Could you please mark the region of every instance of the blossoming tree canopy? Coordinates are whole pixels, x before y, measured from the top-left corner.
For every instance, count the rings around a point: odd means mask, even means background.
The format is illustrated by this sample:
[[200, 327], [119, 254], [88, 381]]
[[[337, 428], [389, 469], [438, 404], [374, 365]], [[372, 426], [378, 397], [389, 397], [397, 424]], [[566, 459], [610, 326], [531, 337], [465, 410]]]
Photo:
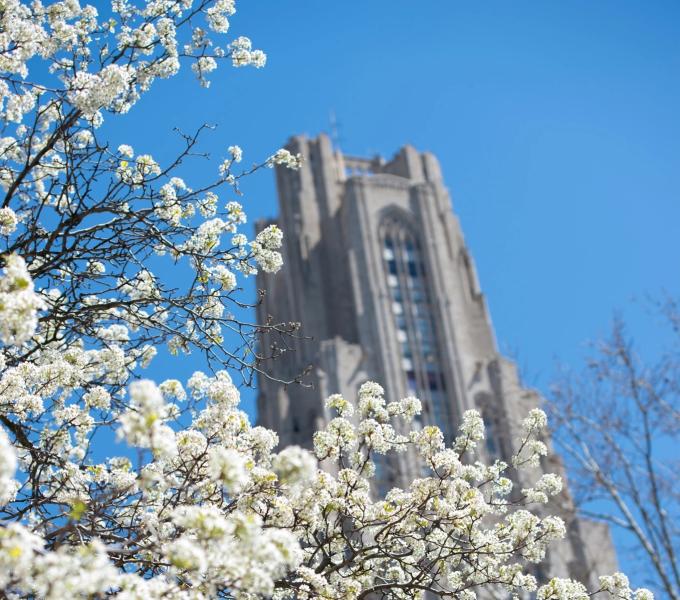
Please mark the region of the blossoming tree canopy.
[[[228, 370], [249, 379], [267, 357], [254, 344], [254, 332], [264, 327], [286, 338], [296, 325], [268, 323], [255, 326], [239, 321], [228, 309], [238, 301], [238, 278], [281, 269], [282, 232], [272, 224], [250, 241], [240, 230], [247, 218], [241, 204], [219, 194], [237, 191], [240, 178], [264, 166], [298, 167], [301, 159], [282, 148], [250, 169], [238, 170], [244, 154], [238, 145], [228, 146], [212, 182], [194, 188], [176, 174], [180, 165], [190, 157], [202, 131], [181, 137], [183, 148], [166, 166], [126, 144], [112, 149], [97, 131], [103, 120], [127, 112], [158, 78], [172, 77], [187, 62], [203, 87], [221, 60], [238, 67], [263, 67], [266, 57], [246, 37], [229, 37], [229, 20], [236, 11], [233, 0], [115, 0], [105, 12], [73, 0], [45, 3], [0, 2], [0, 185], [5, 193], [0, 213], [1, 265], [0, 298], [0, 596], [10, 598], [210, 599], [215, 598], [413, 598], [428, 590], [443, 597], [471, 598], [489, 586], [512, 593], [535, 592], [539, 598], [587, 598], [584, 585], [559, 578], [541, 586], [530, 573], [530, 565], [541, 560], [550, 541], [564, 535], [564, 525], [557, 517], [537, 517], [522, 505], [545, 502], [562, 487], [557, 477], [545, 476], [510, 501], [513, 485], [502, 462], [486, 465], [476, 461], [475, 446], [485, 433], [479, 415], [467, 412], [454, 445], [446, 448], [438, 428], [408, 430], [421, 405], [414, 397], [386, 404], [379, 384], [362, 385], [356, 408], [351, 400], [332, 395], [327, 405], [338, 414], [315, 438], [313, 452], [294, 447], [278, 450], [276, 433], [250, 424]], [[406, 489], [393, 489], [383, 499], [370, 492], [376, 456], [411, 451], [427, 470]], [[171, 378], [158, 384], [137, 377], [163, 343], [174, 353], [200, 351], [212, 375], [196, 372], [186, 384]], [[541, 411], [533, 411], [526, 420], [515, 468], [530, 467], [546, 449], [537, 436], [546, 423]], [[622, 598], [647, 599], [647, 591], [632, 592], [623, 574], [600, 580], [600, 589]], [[165, 282], [153, 269], [163, 261], [187, 265], [185, 281]], [[129, 448], [121, 456], [105, 457], [106, 432], [114, 432]], [[223, 343], [229, 329], [240, 341], [234, 349]]]
[[[267, 358], [256, 352], [252, 326], [238, 321], [225, 307], [235, 300], [236, 274], [252, 275], [259, 268], [273, 272], [280, 268], [281, 232], [271, 226], [250, 242], [238, 229], [247, 221], [241, 203], [219, 196], [220, 191], [237, 192], [240, 178], [262, 166], [280, 164], [296, 168], [299, 158], [282, 149], [248, 170], [237, 170], [244, 154], [239, 146], [229, 145], [212, 181], [193, 188], [176, 173], [191, 155], [204, 128], [192, 135], [181, 134], [179, 155], [166, 166], [125, 144], [113, 149], [97, 134], [103, 118], [127, 112], [156, 79], [175, 75], [183, 63], [189, 63], [202, 85], [208, 85], [207, 75], [225, 60], [237, 67], [264, 66], [267, 57], [245, 37], [229, 38], [229, 18], [236, 12], [233, 1], [173, 2], [166, 0], [142, 3], [114, 2], [103, 18], [93, 6], [80, 6], [78, 2], [33, 3], [7, 2], [0, 8], [0, 109], [5, 137], [0, 138], [0, 184], [6, 193], [0, 212], [0, 234], [6, 239], [5, 256], [19, 255], [28, 266], [32, 278], [38, 280], [48, 309], [42, 316], [41, 340], [72, 344], [78, 339], [107, 342], [108, 360], [118, 363], [119, 381], [134, 362], [149, 363], [158, 344], [167, 343], [173, 353], [199, 348], [211, 363], [250, 371]], [[161, 280], [152, 271], [160, 258], [186, 264], [191, 271], [182, 289]], [[242, 339], [238, 350], [226, 350], [220, 345], [226, 328]], [[269, 325], [276, 333], [290, 334], [292, 327]], [[7, 305], [2, 310], [15, 311], [20, 307]]]

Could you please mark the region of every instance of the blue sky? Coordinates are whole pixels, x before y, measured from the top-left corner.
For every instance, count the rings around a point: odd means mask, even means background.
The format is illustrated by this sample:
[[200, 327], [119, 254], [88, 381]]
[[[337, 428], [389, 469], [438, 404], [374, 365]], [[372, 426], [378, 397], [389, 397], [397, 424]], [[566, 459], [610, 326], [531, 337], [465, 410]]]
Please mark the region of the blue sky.
[[[680, 292], [680, 4], [674, 2], [585, 1], [539, 2], [485, 2], [373, 0], [335, 2], [262, 0], [241, 3], [232, 23], [232, 34], [249, 36], [270, 55], [267, 67], [263, 70], [218, 70], [208, 91], [193, 84], [189, 73], [158, 85], [128, 116], [117, 120], [112, 136], [163, 158], [174, 125], [188, 130], [206, 121], [219, 126], [203, 146], [218, 162], [232, 143], [243, 146], [246, 162], [262, 159], [295, 134], [328, 131], [331, 110], [338, 116], [341, 150], [353, 154], [390, 156], [405, 142], [437, 154], [485, 291], [501, 349], [516, 357], [529, 383], [546, 389], [557, 360], [576, 365], [586, 351], [586, 342], [606, 333], [614, 310], [623, 309], [640, 344], [654, 352], [661, 341], [644, 314], [644, 296]], [[266, 171], [244, 182], [245, 206], [251, 219], [276, 213], [273, 175]], [[188, 374], [201, 363], [189, 359], [177, 367]], [[252, 412], [252, 393], [244, 394]]]
[[[331, 110], [338, 116], [341, 148], [347, 153], [389, 156], [406, 142], [438, 155], [487, 297], [501, 349], [517, 357], [528, 378], [541, 385], [552, 370], [555, 359], [573, 363], [584, 353], [584, 342], [606, 332], [614, 309], [625, 309], [641, 342], [652, 348], [657, 341], [632, 299], [680, 289], [680, 77], [680, 6], [676, 3], [593, 2], [505, 3], [420, 2], [383, 1], [330, 3], [307, 0], [283, 3], [267, 0], [241, 4], [232, 22], [233, 35], [246, 34], [269, 53], [269, 65], [260, 71], [224, 69], [216, 73], [209, 91], [192, 84], [190, 73], [157, 85], [125, 118], [115, 120], [115, 136], [157, 156], [170, 155], [168, 140], [175, 125], [189, 130], [207, 121], [218, 126], [202, 146], [218, 161], [232, 142], [244, 147], [246, 161], [262, 159], [292, 134], [328, 131]], [[244, 182], [245, 204], [251, 219], [277, 213], [273, 176], [264, 172]], [[208, 166], [197, 162], [195, 178]]]

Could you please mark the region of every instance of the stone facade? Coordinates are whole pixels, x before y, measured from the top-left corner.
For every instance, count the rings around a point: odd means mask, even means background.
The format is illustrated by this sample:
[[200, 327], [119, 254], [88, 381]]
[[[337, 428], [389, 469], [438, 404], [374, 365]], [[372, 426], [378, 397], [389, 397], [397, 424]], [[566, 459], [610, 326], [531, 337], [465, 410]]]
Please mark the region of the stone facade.
[[[312, 433], [328, 420], [323, 399], [335, 392], [354, 398], [359, 385], [369, 379], [383, 384], [388, 400], [414, 394], [424, 403], [423, 423], [439, 425], [449, 438], [454, 434], [460, 413], [474, 407], [481, 411], [489, 432], [484, 452], [491, 458], [509, 458], [520, 420], [541, 401], [537, 393], [522, 387], [514, 364], [499, 354], [486, 304], [437, 160], [434, 155], [405, 146], [389, 161], [351, 157], [334, 150], [327, 135], [313, 139], [293, 137], [286, 148], [306, 158], [300, 171], [276, 168], [280, 213], [277, 222], [284, 232], [284, 268], [276, 275], [258, 274], [258, 287], [266, 292], [257, 315], [262, 323], [270, 316], [276, 321], [302, 321], [304, 338], [297, 341], [271, 364], [275, 380], [291, 381], [310, 364], [309, 387], [281, 384], [269, 378], [260, 378], [258, 404], [260, 424], [278, 431], [282, 445], [296, 444], [310, 447]], [[592, 581], [595, 575], [615, 571], [616, 559], [607, 527], [572, 517], [572, 503], [567, 489], [550, 509], [559, 512], [568, 523], [569, 537], [549, 555], [550, 573]], [[379, 488], [402, 484], [420, 470], [412, 456], [404, 455], [380, 466]], [[542, 469], [564, 475], [558, 456], [545, 459]], [[265, 351], [276, 341], [264, 335], [260, 342]]]

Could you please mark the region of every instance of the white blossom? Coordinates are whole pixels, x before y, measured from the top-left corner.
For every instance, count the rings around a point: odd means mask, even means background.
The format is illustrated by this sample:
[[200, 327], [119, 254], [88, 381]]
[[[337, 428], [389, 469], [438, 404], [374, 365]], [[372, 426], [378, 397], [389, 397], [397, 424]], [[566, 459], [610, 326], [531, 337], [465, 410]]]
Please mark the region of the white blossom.
[[254, 258], [257, 263], [265, 272], [274, 273], [280, 269], [283, 263], [282, 257], [278, 250], [281, 246], [282, 242], [283, 234], [276, 224], [272, 224], [267, 227], [258, 233], [254, 241], [250, 243]]
[[214, 480], [219, 481], [230, 493], [237, 493], [248, 483], [247, 458], [236, 450], [219, 446], [211, 449], [209, 459], [209, 471], [210, 475]]
[[0, 208], [0, 235], [10, 235], [16, 230], [17, 226], [18, 220], [16, 215], [12, 209], [8, 207]]
[[131, 159], [134, 157], [134, 151], [132, 147], [130, 145], [126, 144], [121, 144], [118, 148], [118, 153], [124, 157]]
[[6, 258], [6, 262], [0, 282], [0, 338], [5, 344], [20, 345], [29, 340], [35, 332], [38, 324], [38, 312], [46, 307], [44, 300], [34, 292], [34, 284], [23, 259], [15, 254]]
[[584, 585], [570, 579], [554, 578], [547, 584], [539, 587], [537, 594], [538, 600], [588, 600], [590, 597]]
[[272, 458], [272, 468], [282, 482], [290, 484], [306, 484], [312, 481], [317, 469], [317, 462], [313, 455], [308, 451], [296, 446], [289, 446], [280, 452]]
[[171, 410], [169, 405], [165, 403], [160, 389], [152, 382], [148, 380], [134, 382], [130, 387], [130, 408], [120, 416], [121, 433], [131, 445], [146, 448], [150, 448], [160, 457], [168, 457], [176, 454], [176, 443], [174, 431], [164, 423], [171, 415]]
[[0, 427], [0, 507], [14, 498], [16, 487], [14, 476], [17, 465], [16, 455], [13, 447], [7, 435], [2, 427]]
[[287, 149], [281, 148], [267, 160], [268, 166], [272, 167], [276, 165], [280, 165], [295, 170], [299, 169], [302, 163], [302, 157], [300, 154], [294, 155]]
[[232, 160], [237, 163], [241, 162], [243, 154], [242, 150], [238, 145], [233, 145], [228, 147], [228, 151], [231, 156]]

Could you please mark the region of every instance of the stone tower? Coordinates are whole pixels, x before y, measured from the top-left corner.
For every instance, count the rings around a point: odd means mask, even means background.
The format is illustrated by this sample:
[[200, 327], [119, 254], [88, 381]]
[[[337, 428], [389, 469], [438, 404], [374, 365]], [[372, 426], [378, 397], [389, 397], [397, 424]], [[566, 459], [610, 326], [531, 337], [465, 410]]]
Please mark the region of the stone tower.
[[[448, 440], [453, 438], [461, 412], [474, 407], [482, 413], [488, 432], [484, 453], [490, 458], [509, 460], [519, 421], [541, 401], [537, 393], [522, 387], [514, 364], [499, 354], [486, 304], [437, 160], [434, 155], [405, 146], [389, 161], [348, 156], [334, 150], [327, 135], [316, 138], [293, 137], [286, 148], [306, 158], [300, 171], [276, 168], [280, 215], [276, 221], [284, 232], [284, 268], [277, 275], [258, 274], [258, 287], [266, 292], [257, 314], [261, 323], [271, 316], [276, 322], [302, 322], [304, 336], [272, 363], [274, 380], [290, 381], [311, 364], [310, 387], [280, 384], [269, 378], [260, 378], [258, 404], [259, 423], [278, 432], [282, 446], [294, 444], [310, 447], [313, 432], [323, 426], [329, 417], [324, 408], [325, 397], [336, 392], [355, 399], [358, 387], [369, 378], [382, 384], [388, 400], [415, 394], [423, 403], [422, 423], [439, 425]], [[568, 523], [569, 537], [549, 555], [551, 573], [587, 581], [599, 574], [615, 571], [615, 556], [606, 526], [573, 518], [570, 496], [566, 490], [551, 511], [559, 511]], [[385, 489], [414, 477], [418, 468], [407, 455], [393, 459], [379, 469], [379, 487]], [[564, 475], [558, 457], [548, 457], [541, 468]], [[265, 335], [261, 340], [262, 349], [269, 349], [276, 341]]]

